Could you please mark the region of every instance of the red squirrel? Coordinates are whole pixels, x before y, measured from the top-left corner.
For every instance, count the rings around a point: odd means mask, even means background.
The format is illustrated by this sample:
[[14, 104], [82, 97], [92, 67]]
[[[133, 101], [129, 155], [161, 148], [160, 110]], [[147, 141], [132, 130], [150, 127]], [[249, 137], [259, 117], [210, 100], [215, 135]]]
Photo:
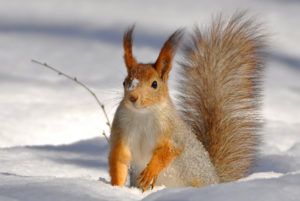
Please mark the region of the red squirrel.
[[244, 13], [237, 13], [227, 21], [220, 17], [214, 21], [207, 31], [195, 30], [191, 44], [186, 45], [184, 53], [184, 59], [180, 64], [180, 83], [179, 110], [177, 110], [169, 94], [168, 81], [174, 55], [183, 34], [183, 30], [177, 30], [167, 39], [162, 48], [157, 59], [154, 63], [141, 63], [136, 60], [132, 53], [133, 27], [129, 28], [125, 33], [123, 38], [124, 58], [127, 71], [127, 76], [124, 81], [124, 96], [115, 114], [112, 126], [110, 139], [109, 170], [112, 185], [123, 186], [127, 179], [129, 166], [131, 170], [130, 184], [145, 190], [156, 185], [163, 185], [170, 187], [192, 186], [197, 187], [236, 180], [245, 176], [252, 164], [259, 140], [258, 131], [260, 127], [259, 112], [259, 106], [261, 95], [261, 84], [264, 66], [262, 60], [262, 52], [264, 45], [264, 37], [254, 20], [246, 17]]

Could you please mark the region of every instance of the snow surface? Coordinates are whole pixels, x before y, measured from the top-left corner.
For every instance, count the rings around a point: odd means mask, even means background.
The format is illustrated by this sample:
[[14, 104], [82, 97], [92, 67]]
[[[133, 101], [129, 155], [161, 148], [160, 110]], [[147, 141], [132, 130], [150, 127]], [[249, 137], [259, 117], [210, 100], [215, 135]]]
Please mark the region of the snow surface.
[[[258, 200], [279, 201], [300, 200], [300, 28], [299, 24], [300, 14], [300, 2], [292, 0], [269, 0], [265, 1], [253, 0], [203, 1], [194, 0], [153, 1], [101, 1], [87, 0], [81, 1], [61, 0], [0, 0], [0, 153], [0, 201], [71, 200], [193, 200]], [[103, 130], [109, 131], [99, 107], [93, 98], [80, 87], [48, 70], [30, 62], [31, 58], [44, 61], [74, 76], [83, 81], [94, 90], [105, 105], [111, 120], [122, 94], [122, 84], [126, 71], [123, 63], [121, 42], [123, 30], [132, 24], [136, 23], [134, 50], [137, 60], [145, 62], [154, 61], [165, 38], [177, 28], [185, 26], [189, 32], [195, 23], [203, 27], [209, 24], [212, 15], [222, 11], [226, 16], [239, 9], [247, 9], [266, 25], [265, 29], [270, 34], [268, 60], [266, 72], [265, 93], [263, 108], [263, 116], [265, 124], [262, 136], [261, 150], [257, 158], [256, 164], [249, 176], [236, 182], [206, 187], [201, 189], [191, 188], [167, 189], [160, 187], [142, 194], [137, 188], [122, 188], [109, 186], [109, 178], [107, 170], [107, 155], [108, 147], [104, 137], [100, 137]], [[173, 72], [171, 79], [171, 89], [173, 94], [177, 75]], [[174, 63], [175, 72], [178, 65]], [[175, 59], [180, 61], [180, 55]]]

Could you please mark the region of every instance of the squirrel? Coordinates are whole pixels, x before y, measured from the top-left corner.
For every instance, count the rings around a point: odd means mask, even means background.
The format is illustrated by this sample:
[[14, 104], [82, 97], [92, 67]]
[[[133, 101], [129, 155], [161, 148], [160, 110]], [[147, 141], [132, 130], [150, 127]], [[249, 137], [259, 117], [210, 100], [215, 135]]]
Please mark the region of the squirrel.
[[247, 17], [244, 13], [237, 13], [225, 21], [222, 17], [214, 19], [212, 25], [204, 32], [196, 28], [191, 41], [184, 49], [184, 57], [180, 64], [179, 110], [171, 99], [168, 88], [169, 75], [172, 68], [172, 61], [183, 35], [183, 29], [178, 29], [165, 42], [155, 63], [139, 63], [132, 54], [133, 26], [126, 31], [123, 38], [124, 58], [127, 71], [127, 76], [123, 82], [124, 90], [124, 96], [117, 109], [113, 120], [110, 139], [109, 170], [112, 185], [123, 186], [126, 182], [130, 168], [130, 185], [137, 187], [145, 191], [157, 185], [163, 185], [167, 187], [182, 187], [187, 186], [198, 187], [232, 181], [245, 177], [252, 165], [258, 147], [260, 122], [259, 110], [264, 67], [263, 63], [264, 35], [260, 33], [260, 28], [251, 17]]

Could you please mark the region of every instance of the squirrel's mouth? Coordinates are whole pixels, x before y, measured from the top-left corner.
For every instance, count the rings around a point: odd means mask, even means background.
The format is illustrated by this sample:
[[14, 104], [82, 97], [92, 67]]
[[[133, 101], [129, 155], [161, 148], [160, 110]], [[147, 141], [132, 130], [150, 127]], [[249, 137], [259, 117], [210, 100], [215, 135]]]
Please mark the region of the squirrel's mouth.
[[124, 105], [126, 106], [126, 107], [132, 111], [140, 113], [144, 113], [149, 111], [149, 107], [147, 106], [142, 106], [137, 103], [126, 102], [128, 103]]

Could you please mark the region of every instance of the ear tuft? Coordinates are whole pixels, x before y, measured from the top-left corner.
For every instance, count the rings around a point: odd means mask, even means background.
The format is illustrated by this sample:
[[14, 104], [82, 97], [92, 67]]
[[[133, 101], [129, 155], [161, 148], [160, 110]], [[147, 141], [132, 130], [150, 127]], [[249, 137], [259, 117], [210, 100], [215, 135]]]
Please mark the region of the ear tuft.
[[133, 33], [135, 26], [136, 25], [133, 25], [127, 29], [124, 34], [123, 39], [124, 56], [125, 64], [127, 68], [128, 71], [137, 64], [136, 60], [133, 55], [132, 50], [132, 43]]
[[184, 29], [179, 29], [173, 33], [167, 40], [164, 44], [157, 59], [155, 64], [155, 68], [161, 77], [164, 81], [168, 80], [169, 74], [170, 70], [171, 72], [172, 65], [172, 61], [179, 43], [182, 38], [184, 33]]

